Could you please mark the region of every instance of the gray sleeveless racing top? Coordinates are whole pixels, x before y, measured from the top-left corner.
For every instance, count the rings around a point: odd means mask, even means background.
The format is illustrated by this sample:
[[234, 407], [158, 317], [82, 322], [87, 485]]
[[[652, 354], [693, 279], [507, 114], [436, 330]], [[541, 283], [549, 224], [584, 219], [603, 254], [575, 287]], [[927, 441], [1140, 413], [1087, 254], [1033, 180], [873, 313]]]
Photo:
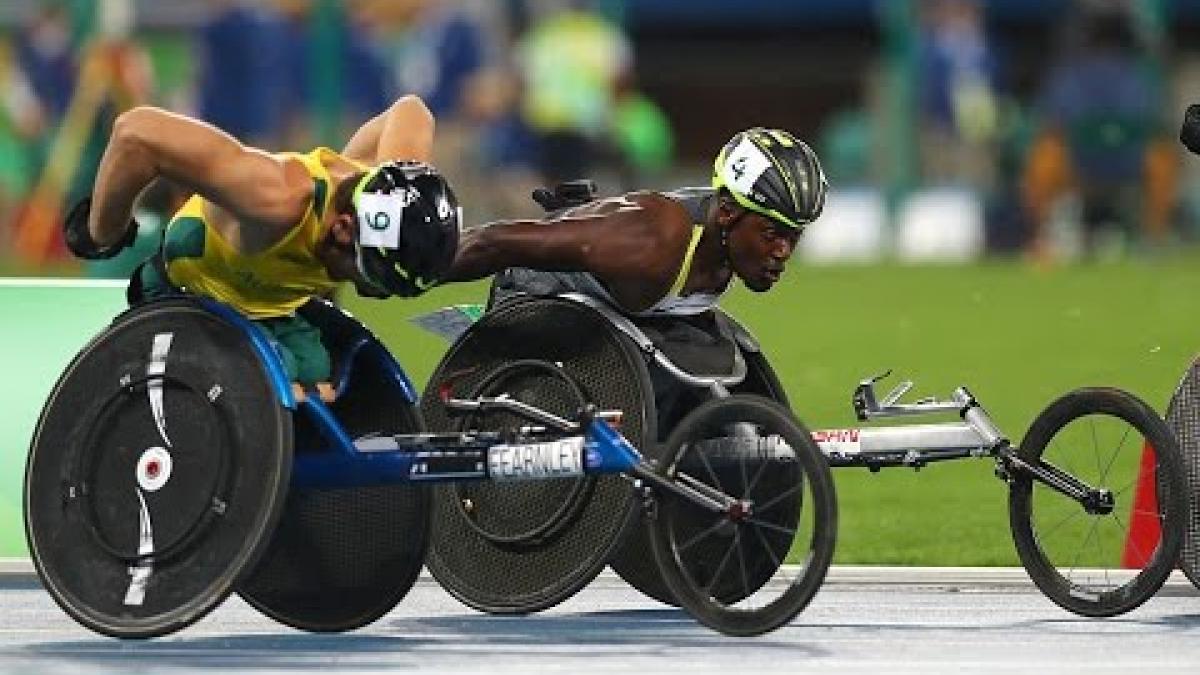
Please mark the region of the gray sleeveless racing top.
[[[637, 316], [682, 316], [700, 314], [715, 307], [728, 285], [715, 293], [694, 293], [686, 295], [679, 294], [689, 274], [694, 251], [699, 241], [709, 200], [714, 192], [711, 188], [682, 188], [665, 194], [681, 204], [688, 212], [693, 222], [693, 235], [672, 288], [649, 308], [633, 314]], [[493, 283], [492, 304], [516, 294], [549, 295], [571, 292], [577, 292], [603, 299], [615, 307], [620, 307], [602, 282], [588, 272], [551, 272], [520, 268], [511, 268], [497, 275]]]

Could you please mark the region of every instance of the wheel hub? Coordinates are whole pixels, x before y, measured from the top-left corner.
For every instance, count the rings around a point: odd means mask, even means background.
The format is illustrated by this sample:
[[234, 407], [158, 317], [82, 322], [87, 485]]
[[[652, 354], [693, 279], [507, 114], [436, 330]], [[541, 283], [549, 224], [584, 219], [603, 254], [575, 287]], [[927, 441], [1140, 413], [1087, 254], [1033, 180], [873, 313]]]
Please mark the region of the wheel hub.
[[1108, 515], [1115, 509], [1115, 499], [1112, 492], [1106, 489], [1091, 490], [1084, 499], [1083, 504], [1086, 512], [1093, 515]]

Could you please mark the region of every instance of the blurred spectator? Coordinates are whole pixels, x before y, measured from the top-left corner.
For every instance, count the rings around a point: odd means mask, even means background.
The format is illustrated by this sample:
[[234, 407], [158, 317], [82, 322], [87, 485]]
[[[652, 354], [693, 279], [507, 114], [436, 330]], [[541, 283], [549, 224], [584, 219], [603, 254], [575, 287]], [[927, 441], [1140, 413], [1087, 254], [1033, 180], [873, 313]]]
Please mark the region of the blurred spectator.
[[34, 144], [45, 131], [46, 120], [45, 111], [8, 42], [0, 42], [0, 231], [4, 230], [15, 203], [29, 190], [36, 176], [38, 162]]
[[[1039, 258], [1068, 252], [1070, 246], [1054, 240], [1062, 229], [1054, 224], [1076, 219], [1081, 241], [1077, 243], [1086, 253], [1096, 250], [1105, 235], [1130, 240], [1141, 235], [1152, 244], [1163, 243], [1175, 197], [1176, 168], [1174, 147], [1162, 134], [1160, 111], [1163, 98], [1140, 57], [1136, 33], [1127, 9], [1120, 5], [1091, 3], [1076, 8], [1064, 56], [1048, 76], [1039, 101], [1040, 128], [1030, 151], [1024, 179], [1025, 200], [1038, 226], [1034, 252]], [[1075, 216], [1063, 216], [1071, 203], [1077, 204]]]
[[585, 2], [573, 0], [565, 10], [547, 12], [535, 20], [518, 45], [518, 59], [525, 86], [524, 117], [538, 139], [538, 168], [545, 181], [550, 183], [588, 175], [598, 160], [611, 127], [617, 94], [632, 71], [632, 47], [620, 28], [585, 6]]
[[[279, 105], [284, 147], [302, 146], [310, 143], [315, 135], [314, 117], [320, 105], [327, 105], [317, 89], [322, 68], [327, 68], [336, 80], [336, 97], [328, 97], [338, 109], [332, 113], [344, 131], [354, 129], [366, 119], [389, 106], [395, 95], [393, 72], [383, 48], [381, 34], [391, 22], [382, 20], [369, 10], [374, 4], [365, 0], [356, 0], [337, 7], [331, 15], [314, 14], [314, 0], [274, 0], [282, 32], [282, 58], [285, 65]], [[323, 51], [321, 39], [338, 47], [336, 54]]]
[[68, 107], [75, 88], [78, 57], [72, 38], [71, 20], [65, 3], [57, 0], [40, 4], [23, 28], [14, 33], [13, 58], [6, 87], [5, 106], [15, 124], [22, 160], [12, 156], [8, 161], [23, 165], [28, 172], [26, 180], [34, 181], [42, 169], [56, 129]]
[[477, 208], [472, 220], [483, 221], [527, 216], [533, 206], [530, 193], [543, 182], [537, 170], [538, 160], [536, 140], [521, 112], [521, 85], [519, 76], [509, 68], [497, 66], [485, 69], [475, 76], [468, 87], [464, 104], [465, 114], [479, 127], [474, 168], [482, 179], [476, 182]]
[[365, 120], [388, 108], [399, 93], [395, 80], [394, 69], [383, 46], [381, 33], [385, 26], [377, 26], [356, 10], [357, 5], [352, 2], [347, 5], [349, 9], [337, 27], [341, 34], [339, 40], [342, 49], [339, 78], [346, 116], [345, 131], [352, 131]]
[[473, 2], [471, 7], [463, 0], [410, 0], [413, 4], [407, 43], [399, 69], [399, 76], [403, 89], [421, 96], [438, 119], [457, 116], [462, 110], [464, 94], [470, 79], [479, 73], [489, 59], [487, 31], [479, 17], [486, 9]]
[[25, 28], [16, 34], [16, 52], [18, 61], [36, 96], [50, 119], [60, 119], [66, 110], [74, 90], [78, 65], [77, 56], [72, 40], [72, 31], [70, 17], [62, 0], [42, 3]]
[[478, 195], [489, 190], [491, 177], [482, 172], [482, 137], [490, 121], [490, 111], [471, 110], [472, 88], [482, 72], [494, 62], [496, 50], [493, 41], [501, 37], [505, 27], [497, 23], [493, 2], [470, 0], [407, 0], [409, 9], [404, 32], [396, 53], [397, 76], [401, 89], [421, 95], [437, 119], [437, 136], [433, 162], [453, 181], [460, 194]]
[[658, 105], [635, 87], [632, 78], [624, 78], [616, 94], [609, 134], [609, 140], [620, 168], [622, 186], [618, 186], [620, 191], [626, 191], [641, 187], [645, 187], [669, 168], [674, 157], [674, 134], [670, 121]]
[[91, 142], [97, 132], [104, 134], [118, 111], [147, 99], [153, 86], [153, 73], [146, 52], [128, 38], [129, 23], [116, 2], [96, 11], [90, 35], [74, 35], [73, 20], [78, 19], [63, 0], [50, 0], [39, 4], [26, 25], [16, 32], [6, 75], [4, 108], [15, 132], [11, 152], [5, 152], [5, 168], [24, 172], [25, 176], [12, 184], [21, 190], [19, 202], [4, 212], [11, 216], [12, 250], [32, 262], [44, 261], [59, 253], [58, 228], [62, 205], [89, 189], [101, 148]]
[[998, 62], [994, 50], [986, 35], [980, 0], [926, 0], [923, 4], [918, 67], [922, 173], [927, 182], [965, 184], [977, 189], [983, 198], [993, 189], [994, 173], [990, 144], [993, 140], [997, 125]]
[[274, 8], [245, 0], [210, 0], [210, 17], [200, 27], [197, 35], [200, 54], [197, 110], [200, 117], [245, 142], [272, 148], [279, 143], [282, 121], [282, 106], [290, 72], [299, 65], [287, 51], [285, 25], [281, 16]]

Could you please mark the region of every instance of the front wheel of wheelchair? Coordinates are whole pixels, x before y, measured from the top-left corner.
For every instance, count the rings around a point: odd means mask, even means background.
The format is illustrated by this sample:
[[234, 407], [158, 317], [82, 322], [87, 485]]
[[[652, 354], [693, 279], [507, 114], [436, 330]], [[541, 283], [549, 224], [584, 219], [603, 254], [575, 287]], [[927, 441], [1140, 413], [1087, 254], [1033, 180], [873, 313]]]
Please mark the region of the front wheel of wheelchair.
[[829, 466], [808, 433], [782, 405], [756, 396], [737, 395], [704, 403], [683, 419], [668, 438], [658, 474], [686, 492], [726, 502], [720, 511], [701, 505], [697, 499], [665, 489], [657, 489], [655, 509], [648, 522], [654, 554], [666, 584], [680, 605], [699, 621], [723, 633], [738, 636], [760, 635], [785, 625], [808, 605], [823, 581], [834, 554], [837, 520], [836, 497]]
[[1016, 453], [1020, 461], [1052, 467], [1095, 489], [1098, 498], [1088, 506], [1032, 478], [1028, 473], [1014, 470], [1009, 499], [1010, 523], [1016, 549], [1032, 580], [1047, 597], [1065, 609], [1084, 616], [1103, 617], [1118, 615], [1138, 607], [1160, 589], [1178, 560], [1188, 504], [1181, 459], [1176, 441], [1163, 420], [1145, 403], [1120, 389], [1095, 388], [1075, 390], [1053, 402], [1035, 419]]

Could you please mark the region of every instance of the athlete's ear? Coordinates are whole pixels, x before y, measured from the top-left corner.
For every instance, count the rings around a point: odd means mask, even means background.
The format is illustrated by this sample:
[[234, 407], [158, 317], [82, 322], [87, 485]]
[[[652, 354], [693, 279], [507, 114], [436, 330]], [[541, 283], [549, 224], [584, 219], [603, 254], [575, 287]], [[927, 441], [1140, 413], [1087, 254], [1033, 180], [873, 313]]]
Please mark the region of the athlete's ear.
[[335, 242], [341, 245], [348, 246], [353, 244], [357, 233], [357, 227], [356, 220], [352, 214], [342, 213], [335, 216], [334, 220], [331, 226], [331, 231]]
[[726, 227], [734, 223], [741, 215], [743, 210], [726, 191], [722, 191], [718, 197], [716, 216], [716, 224]]

